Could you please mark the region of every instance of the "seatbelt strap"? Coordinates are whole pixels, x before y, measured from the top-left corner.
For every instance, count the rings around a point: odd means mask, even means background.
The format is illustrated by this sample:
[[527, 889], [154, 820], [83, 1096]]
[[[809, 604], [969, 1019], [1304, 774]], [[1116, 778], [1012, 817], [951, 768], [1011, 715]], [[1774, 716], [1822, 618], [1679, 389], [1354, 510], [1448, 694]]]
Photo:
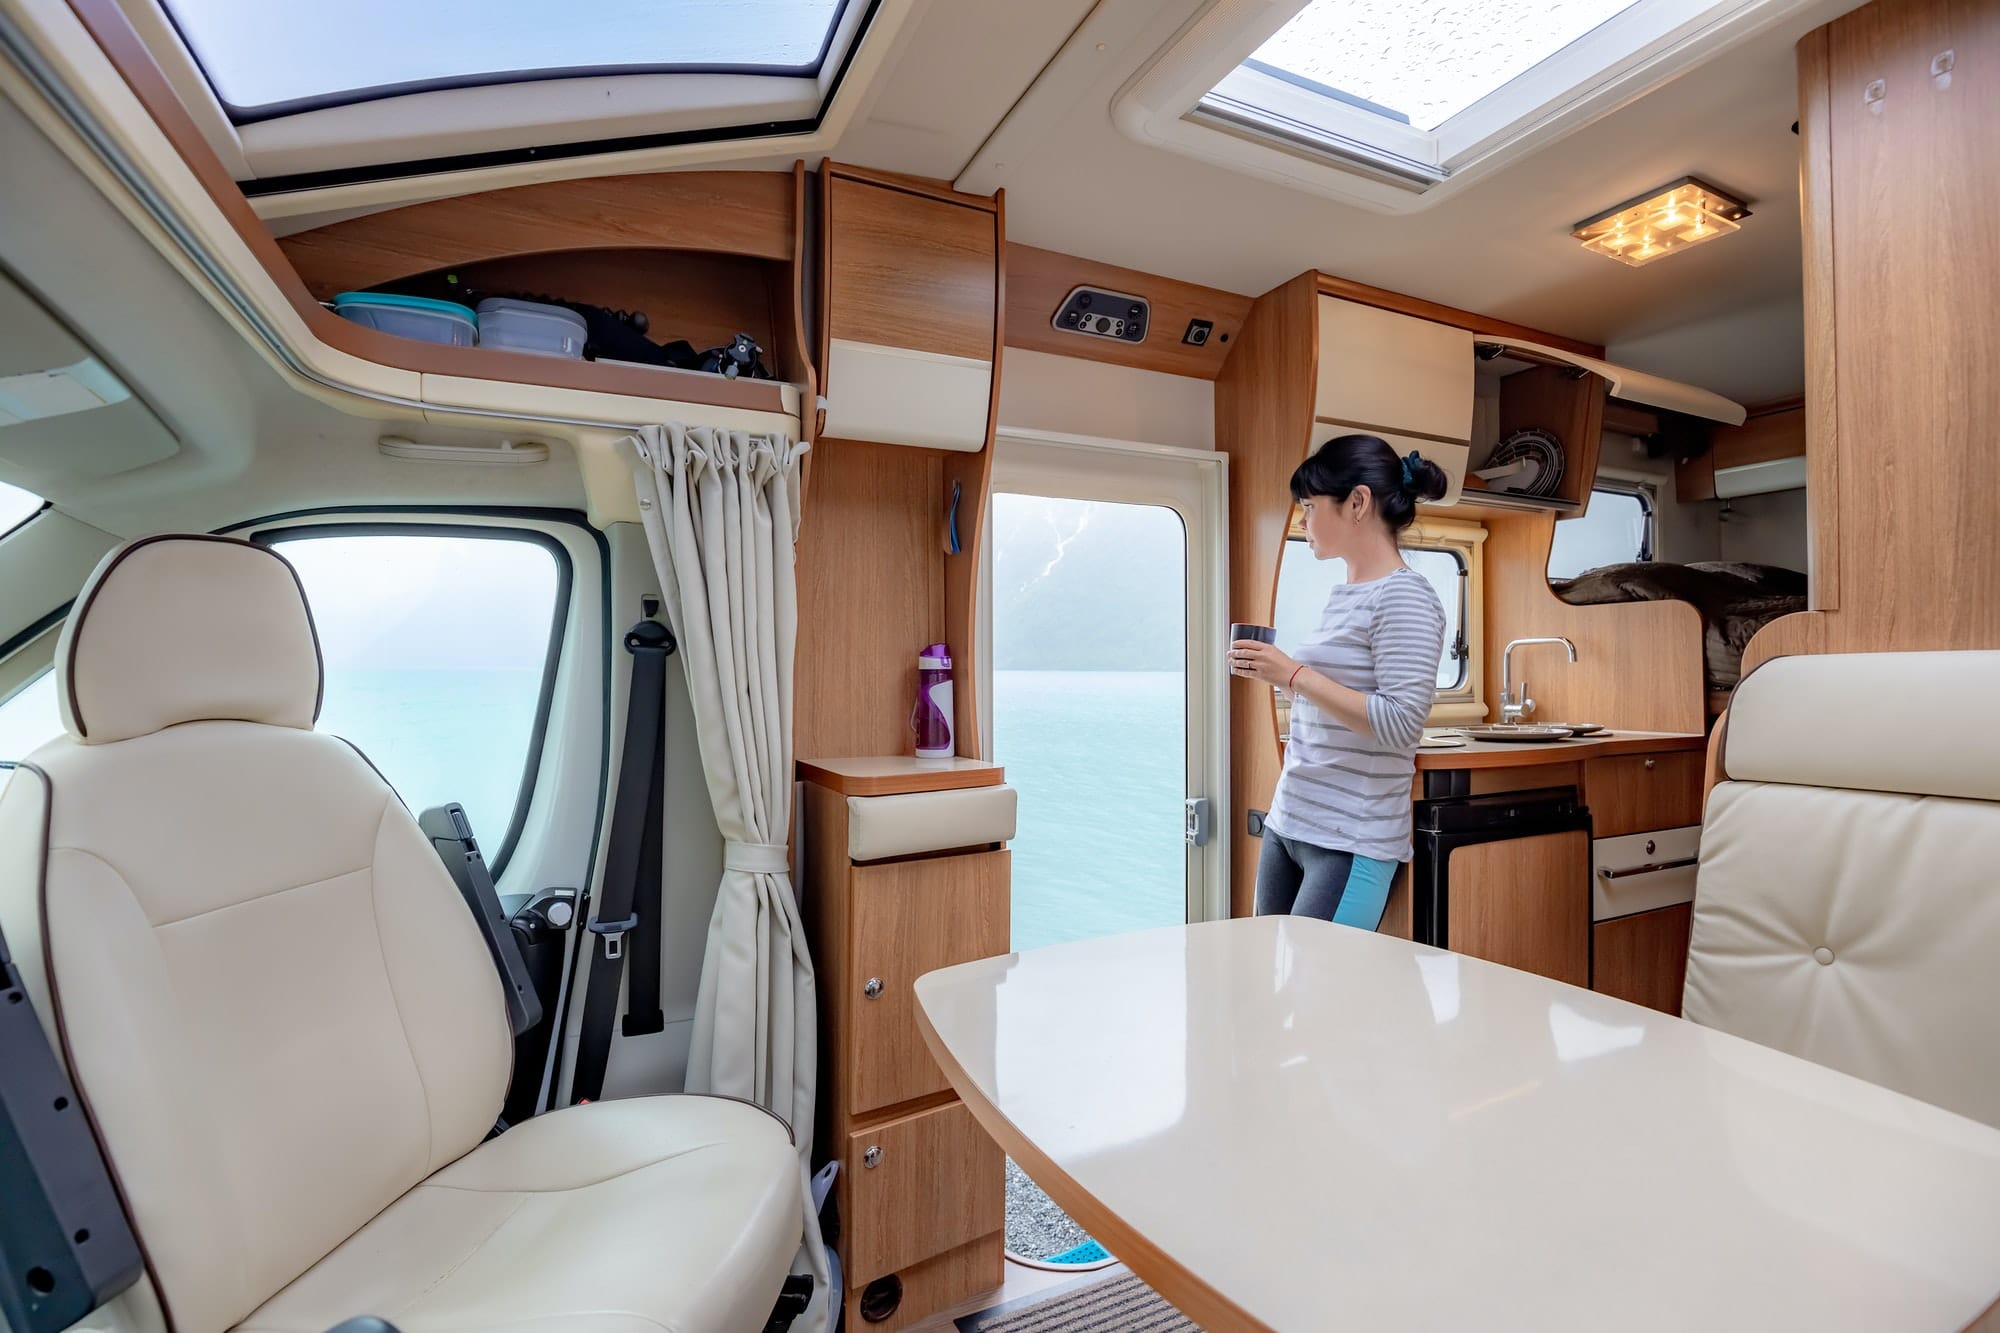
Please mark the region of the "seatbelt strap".
[[661, 897], [664, 795], [662, 774], [666, 661], [677, 645], [668, 627], [651, 618], [658, 604], [648, 597], [645, 617], [626, 631], [622, 644], [633, 657], [622, 753], [603, 882], [587, 928], [596, 939], [571, 1090], [573, 1104], [597, 1099], [602, 1092], [626, 955], [632, 955], [632, 974], [624, 1031], [629, 1037], [664, 1030], [660, 1001]]

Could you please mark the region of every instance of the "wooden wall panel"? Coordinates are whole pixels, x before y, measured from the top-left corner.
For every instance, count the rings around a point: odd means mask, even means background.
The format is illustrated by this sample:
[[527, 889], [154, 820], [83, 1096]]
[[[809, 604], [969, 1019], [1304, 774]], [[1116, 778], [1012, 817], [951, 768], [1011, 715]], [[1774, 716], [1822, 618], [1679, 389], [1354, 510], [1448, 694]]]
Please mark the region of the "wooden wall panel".
[[[1212, 380], [1220, 374], [1253, 303], [1252, 298], [1125, 268], [1018, 244], [1006, 247], [1010, 282], [1005, 306], [1006, 344], [1017, 348]], [[1144, 298], [1151, 303], [1151, 326], [1144, 341], [1136, 345], [1054, 329], [1051, 320], [1068, 293], [1080, 284]], [[1207, 319], [1215, 324], [1208, 343], [1199, 347], [1181, 342], [1190, 319]]]
[[[2000, 440], [2000, 434], [2000, 209], [2000, 176], [1968, 165], [2000, 160], [2000, 7], [1974, 0], [1878, 0], [1809, 35], [1800, 45], [1808, 348], [1807, 423], [1814, 611], [1772, 622], [1748, 646], [1744, 669], [1785, 653], [2000, 648]], [[1956, 59], [1949, 81], [1933, 80], [1930, 62], [1949, 49]], [[1887, 93], [1872, 109], [1861, 93], [1879, 79]]]
[[1555, 520], [1554, 515], [1492, 512], [1484, 516], [1490, 534], [1485, 545], [1487, 697], [1498, 710], [1504, 645], [1512, 639], [1564, 635], [1576, 645], [1579, 661], [1570, 664], [1560, 648], [1544, 645], [1518, 651], [1516, 673], [1527, 677], [1538, 706], [1534, 719], [1551, 722], [1594, 722], [1617, 729], [1696, 733], [1705, 731], [1706, 715], [1701, 620], [1693, 606], [1679, 602], [1643, 602], [1574, 606], [1557, 599], [1546, 578]]
[[907, 754], [913, 742], [908, 722], [915, 698], [917, 651], [944, 636], [945, 612], [940, 533], [943, 519], [941, 460], [936, 451], [821, 439], [815, 446], [798, 557], [799, 627], [796, 675], [795, 753], [802, 758]]
[[794, 258], [794, 174], [788, 172], [697, 172], [616, 176], [530, 185], [427, 202], [363, 216], [281, 238], [278, 242], [315, 296], [326, 300], [339, 291], [361, 289], [445, 267], [504, 257], [586, 249], [658, 249], [742, 255], [786, 262]]
[[[1257, 300], [1215, 385], [1216, 447], [1229, 455], [1229, 620], [1270, 625], [1274, 613], [1277, 575], [1292, 506], [1288, 479], [1310, 449], [1318, 357], [1317, 274], [1306, 273]], [[1280, 768], [1274, 701], [1269, 686], [1236, 676], [1230, 679], [1232, 914], [1252, 913], [1259, 840], [1246, 832], [1249, 809], [1268, 809]]]
[[1808, 607], [1827, 611], [1840, 605], [1840, 440], [1835, 375], [1838, 348], [1834, 304], [1834, 223], [1832, 199], [1832, 124], [1828, 34], [1824, 27], [1808, 34], [1798, 45], [1799, 109], [1805, 363], [1804, 427], [1807, 439], [1807, 489]]

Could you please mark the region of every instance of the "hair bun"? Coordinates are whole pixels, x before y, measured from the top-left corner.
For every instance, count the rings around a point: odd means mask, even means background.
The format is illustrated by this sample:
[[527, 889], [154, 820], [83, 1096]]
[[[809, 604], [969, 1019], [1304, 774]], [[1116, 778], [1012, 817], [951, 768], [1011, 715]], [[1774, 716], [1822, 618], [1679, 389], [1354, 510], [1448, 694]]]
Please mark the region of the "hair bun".
[[1442, 468], [1423, 457], [1420, 451], [1413, 450], [1400, 460], [1404, 488], [1417, 500], [1427, 501], [1441, 499], [1449, 489], [1449, 478]]

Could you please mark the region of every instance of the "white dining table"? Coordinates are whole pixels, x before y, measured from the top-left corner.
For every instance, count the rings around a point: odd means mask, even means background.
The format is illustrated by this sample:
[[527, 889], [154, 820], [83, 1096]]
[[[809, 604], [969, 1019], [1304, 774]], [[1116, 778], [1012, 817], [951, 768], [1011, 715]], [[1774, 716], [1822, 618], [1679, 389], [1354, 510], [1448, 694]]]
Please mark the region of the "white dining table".
[[2000, 1294], [2000, 1130], [1816, 1064], [1642, 1007], [1476, 959], [1315, 920], [1263, 917], [1141, 932], [1037, 949], [934, 971], [916, 981], [920, 1028], [966, 1106], [1026, 1172], [1111, 1252], [1204, 1328], [1296, 1330], [1890, 1330], [1901, 1333], [1983, 1327]]

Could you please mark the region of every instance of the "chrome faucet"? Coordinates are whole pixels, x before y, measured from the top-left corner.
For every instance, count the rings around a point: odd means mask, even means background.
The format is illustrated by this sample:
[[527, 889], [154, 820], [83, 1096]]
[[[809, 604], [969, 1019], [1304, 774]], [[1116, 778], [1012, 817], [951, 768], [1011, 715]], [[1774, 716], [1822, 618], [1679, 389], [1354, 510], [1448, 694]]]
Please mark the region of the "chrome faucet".
[[1519, 725], [1535, 712], [1536, 703], [1527, 696], [1527, 682], [1521, 681], [1518, 690], [1514, 688], [1511, 670], [1511, 656], [1516, 647], [1533, 644], [1560, 644], [1565, 648], [1572, 663], [1578, 661], [1575, 645], [1565, 637], [1537, 637], [1509, 641], [1503, 652], [1503, 686], [1500, 699], [1501, 711], [1500, 721], [1504, 725]]

